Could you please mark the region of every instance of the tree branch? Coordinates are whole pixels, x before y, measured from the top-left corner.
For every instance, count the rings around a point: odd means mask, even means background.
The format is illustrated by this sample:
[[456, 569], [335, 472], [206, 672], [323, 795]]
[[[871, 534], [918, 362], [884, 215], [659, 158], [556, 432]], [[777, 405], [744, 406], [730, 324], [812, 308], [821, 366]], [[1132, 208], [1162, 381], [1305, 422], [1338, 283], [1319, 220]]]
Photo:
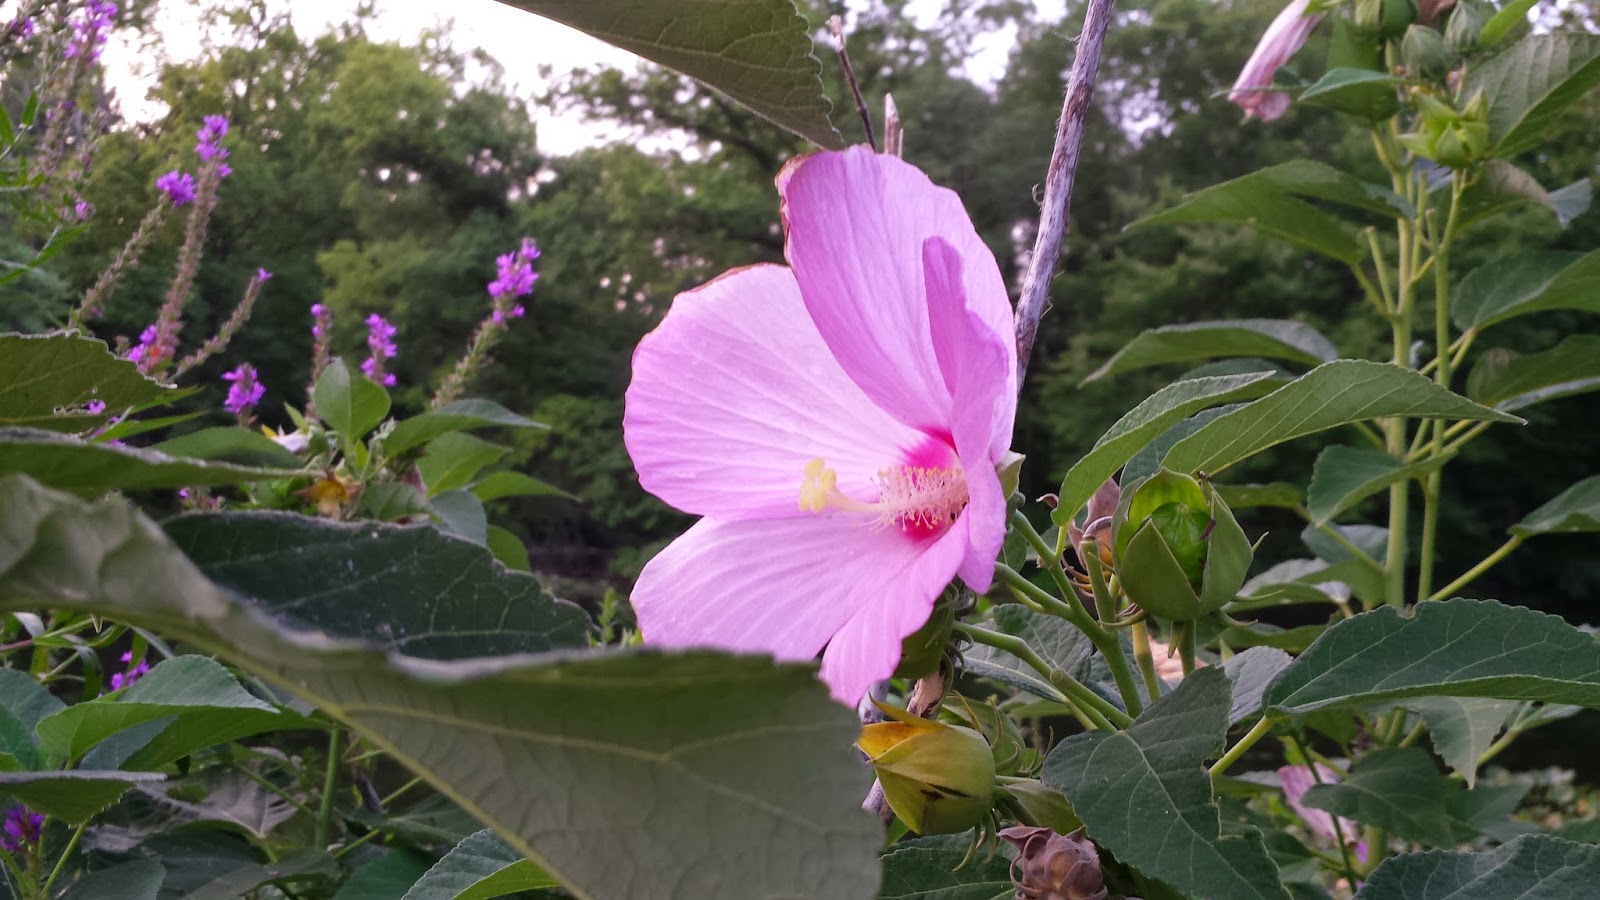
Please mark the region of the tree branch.
[[1094, 84], [1111, 15], [1113, 0], [1089, 0], [1056, 132], [1053, 154], [1048, 169], [1038, 231], [1028, 265], [1022, 279], [1015, 316], [1017, 344], [1019, 390], [1025, 376], [1040, 322], [1046, 307], [1049, 283], [1054, 274], [1065, 234], [1085, 121], [1090, 108]]

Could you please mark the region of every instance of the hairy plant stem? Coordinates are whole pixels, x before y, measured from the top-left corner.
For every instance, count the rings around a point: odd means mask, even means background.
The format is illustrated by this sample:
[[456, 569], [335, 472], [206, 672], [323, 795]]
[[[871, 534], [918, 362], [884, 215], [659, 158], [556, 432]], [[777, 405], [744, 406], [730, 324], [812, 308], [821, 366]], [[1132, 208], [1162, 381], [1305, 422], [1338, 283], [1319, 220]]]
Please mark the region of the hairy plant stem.
[[1113, 0], [1088, 0], [1082, 29], [1078, 37], [1046, 179], [1039, 226], [1021, 283], [1015, 317], [1019, 390], [1025, 376], [1041, 319], [1047, 304], [1049, 282], [1053, 276], [1065, 236], [1085, 122], [1091, 106], [1092, 94], [1107, 30], [1110, 23]]
[[1449, 584], [1424, 599], [1428, 601], [1445, 599], [1482, 575], [1519, 547], [1526, 537], [1522, 535], [1512, 535], [1504, 544]]
[[1124, 725], [1131, 721], [1125, 714], [1064, 671], [1051, 665], [1043, 659], [1021, 638], [966, 623], [957, 623], [955, 629], [974, 642], [1005, 651], [1027, 664], [1045, 678], [1058, 693], [1056, 700], [1065, 704], [1086, 728], [1109, 730], [1115, 730], [1112, 721], [1122, 718]]
[[1195, 651], [1195, 622], [1191, 621], [1176, 624], [1176, 632], [1178, 647], [1183, 674], [1186, 677], [1192, 674], [1196, 668]]
[[[1398, 249], [1396, 287], [1398, 292], [1391, 324], [1393, 364], [1409, 368], [1415, 293], [1414, 264], [1419, 238], [1414, 221], [1400, 220], [1397, 224]], [[1388, 605], [1399, 607], [1405, 604], [1405, 573], [1407, 553], [1407, 518], [1409, 498], [1409, 481], [1402, 479], [1389, 488], [1389, 528], [1384, 562], [1385, 580], [1384, 600]], [[1407, 448], [1407, 424], [1404, 417], [1395, 416], [1384, 420], [1385, 451], [1397, 460], [1404, 458]], [[1380, 141], [1380, 154], [1390, 168], [1395, 190], [1414, 205], [1418, 202], [1415, 177], [1384, 152]], [[1391, 131], [1398, 126], [1391, 120]]]
[[315, 822], [313, 846], [324, 850], [329, 846], [335, 809], [335, 797], [342, 754], [340, 743], [344, 737], [344, 730], [339, 727], [329, 728], [328, 737], [327, 758], [319, 809]]
[[44, 881], [41, 887], [41, 894], [46, 897], [50, 896], [51, 888], [64, 869], [67, 861], [77, 846], [86, 829], [88, 822], [86, 821], [76, 826], [48, 876]]
[[[1453, 372], [1450, 345], [1450, 306], [1448, 264], [1448, 253], [1454, 237], [1461, 197], [1467, 183], [1461, 172], [1452, 171], [1450, 203], [1442, 231], [1433, 242], [1433, 275], [1435, 290], [1434, 340], [1436, 359], [1434, 378], [1439, 386], [1449, 389]], [[1427, 474], [1422, 487], [1423, 503], [1423, 520], [1419, 546], [1419, 564], [1416, 594], [1419, 601], [1426, 599], [1431, 592], [1436, 545], [1443, 466], [1439, 465]], [[1432, 458], [1440, 460], [1446, 453], [1446, 424], [1442, 419], [1432, 422]]]
[[[1136, 716], [1143, 711], [1143, 702], [1139, 694], [1122, 647], [1121, 638], [1117, 633], [1100, 628], [1098, 635], [1091, 633], [1090, 637], [1105, 658], [1119, 692], [1129, 712]], [[1114, 602], [1105, 579], [1101, 561], [1097, 554], [1090, 553], [1083, 560], [1085, 569], [1088, 573], [1098, 608], [1115, 609]]]
[[1148, 695], [1153, 700], [1160, 696], [1160, 680], [1155, 668], [1148, 630], [1142, 620], [1132, 624], [1130, 631], [1130, 638], [1135, 661]]
[[1270, 732], [1273, 721], [1264, 715], [1257, 723], [1217, 760], [1209, 769], [1209, 773], [1213, 779], [1224, 773], [1231, 765], [1239, 760], [1253, 745]]

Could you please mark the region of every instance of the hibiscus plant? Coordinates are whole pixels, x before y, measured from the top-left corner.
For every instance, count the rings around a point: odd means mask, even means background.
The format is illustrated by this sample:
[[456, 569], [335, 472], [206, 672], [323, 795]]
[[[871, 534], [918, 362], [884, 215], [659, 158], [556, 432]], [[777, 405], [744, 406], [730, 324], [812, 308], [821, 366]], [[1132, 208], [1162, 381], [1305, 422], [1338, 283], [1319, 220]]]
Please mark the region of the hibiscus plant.
[[[1024, 496], [1018, 401], [1061, 241], [1110, 0], [1088, 2], [1031, 254], [1015, 295], [958, 197], [905, 158], [892, 105], [883, 142], [847, 146], [829, 119], [808, 23], [788, 0], [515, 2], [701, 79], [819, 148], [788, 160], [773, 196], [787, 264], [750, 264], [679, 294], [634, 352], [622, 427], [641, 487], [698, 521], [652, 557], [624, 597], [609, 595], [597, 615], [552, 595], [515, 534], [488, 521], [493, 501], [562, 492], [500, 463], [508, 449], [472, 432], [542, 427], [501, 405], [462, 397], [533, 295], [539, 249], [531, 239], [496, 256], [486, 309], [464, 355], [427, 390], [394, 374], [405, 339], [375, 299], [354, 335], [321, 303], [308, 309], [313, 381], [285, 407], [290, 427], [261, 431], [261, 375], [239, 359], [217, 385], [228, 424], [178, 434], [195, 367], [224, 352], [271, 282], [261, 269], [218, 332], [185, 355], [179, 347], [211, 216], [232, 172], [222, 116], [199, 121], [193, 163], [160, 176], [124, 250], [51, 333], [0, 335], [0, 862], [11, 897], [157, 897], [1016, 898], [1482, 899], [1593, 897], [1600, 867], [1592, 820], [1553, 834], [1521, 810], [1531, 779], [1485, 769], [1518, 736], [1600, 703], [1600, 644], [1560, 618], [1472, 594], [1479, 578], [1540, 535], [1600, 531], [1600, 474], [1517, 512], [1503, 545], [1463, 572], [1436, 571], [1444, 486], [1463, 447], [1515, 427], [1535, 404], [1600, 388], [1600, 337], [1580, 333], [1526, 356], [1495, 346], [1495, 325], [1523, 315], [1600, 311], [1600, 249], [1521, 251], [1462, 272], [1451, 252], [1515, 209], [1568, 221], [1588, 208], [1591, 185], [1542, 186], [1520, 165], [1566, 108], [1600, 81], [1600, 36], [1529, 28], [1530, 1], [1293, 0], [1264, 35], [1229, 94], [1259, 129], [1303, 106], [1331, 107], [1374, 148], [1370, 174], [1294, 159], [1193, 194], [1131, 227], [1246, 226], [1346, 267], [1349, 299], [1391, 335], [1386, 359], [1345, 359], [1333, 340], [1294, 318], [1181, 322], [1146, 331], [1106, 359], [1091, 381], [1158, 366], [1198, 366], [1137, 403], [1039, 497]], [[43, 264], [95, 216], [79, 192], [93, 147], [73, 146], [37, 108], [98, 110], [84, 87], [119, 10], [99, 1], [24, 4], [0, 44], [37, 40], [46, 65], [21, 113], [0, 109], [6, 203], [45, 229], [19, 272]], [[171, 285], [148, 330], [107, 345], [87, 332], [169, 215], [185, 221]], [[1285, 67], [1317, 27], [1337, 31], [1327, 72], [1307, 82]], [[1264, 510], [1302, 522], [1297, 556], [1264, 548]], [[1293, 441], [1316, 449], [1315, 463], [1263, 484], [1274, 447]]]

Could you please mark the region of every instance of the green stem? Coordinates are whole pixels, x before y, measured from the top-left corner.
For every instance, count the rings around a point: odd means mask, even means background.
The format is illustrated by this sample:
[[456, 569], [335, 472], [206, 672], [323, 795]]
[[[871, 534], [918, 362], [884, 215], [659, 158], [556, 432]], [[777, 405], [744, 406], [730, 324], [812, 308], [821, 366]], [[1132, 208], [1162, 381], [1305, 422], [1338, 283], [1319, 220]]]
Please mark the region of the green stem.
[[1176, 635], [1178, 639], [1178, 649], [1184, 677], [1191, 675], [1195, 669], [1195, 624], [1192, 620], [1176, 624]]
[[[1357, 870], [1350, 852], [1349, 844], [1346, 840], [1338, 816], [1331, 816], [1335, 839], [1340, 851], [1342, 864], [1346, 875], [1349, 879], [1352, 886], [1358, 882]], [[1319, 785], [1324, 784], [1317, 764], [1313, 761], [1307, 765], [1314, 781]], [[1306, 749], [1297, 738], [1291, 737], [1295, 745], [1299, 750], [1302, 757], [1306, 757]]]
[[1049, 568], [1051, 563], [1059, 564], [1060, 553], [1033, 527], [1031, 520], [1018, 509], [1011, 512], [1010, 521], [1013, 529], [1018, 532], [1039, 557], [1042, 568]]
[[957, 621], [954, 629], [974, 642], [998, 649], [1010, 654], [1028, 665], [1041, 675], [1058, 693], [1053, 699], [1066, 705], [1086, 728], [1114, 729], [1104, 711], [1108, 709], [1119, 712], [1102, 698], [1074, 680], [1071, 682], [1089, 696], [1078, 694], [1072, 686], [1065, 689], [1057, 683], [1058, 669], [1047, 662], [1019, 637]]
[[78, 825], [73, 831], [67, 844], [62, 851], [50, 873], [41, 887], [41, 895], [48, 897], [52, 886], [64, 869], [66, 863], [75, 849], [87, 826], [87, 821]]
[[341, 743], [344, 733], [342, 728], [335, 727], [329, 730], [326, 767], [320, 805], [315, 825], [313, 846], [319, 849], [327, 848], [330, 841], [335, 810], [335, 799], [341, 756]]
[[[1097, 629], [1102, 637], [1097, 639], [1091, 633], [1091, 638], [1106, 660], [1125, 705], [1132, 715], [1137, 716], [1143, 711], [1143, 703], [1135, 683], [1124, 652], [1120, 635], [1102, 629]], [[1084, 567], [1089, 576], [1096, 601], [1097, 609], [1115, 609], [1115, 603], [1106, 582], [1098, 552], [1084, 555]], [[1159, 695], [1152, 695], [1152, 701]]]
[[1210, 777], [1215, 778], [1224, 773], [1232, 764], [1236, 762], [1258, 741], [1269, 733], [1273, 723], [1268, 717], [1264, 716], [1244, 735], [1214, 764], [1209, 769]]
[[1142, 620], [1131, 625], [1130, 637], [1134, 657], [1149, 697], [1153, 699], [1160, 697], [1160, 682], [1155, 668], [1148, 631]]
[[[1434, 337], [1437, 364], [1434, 374], [1435, 383], [1449, 390], [1453, 371], [1450, 344], [1449, 250], [1454, 237], [1460, 200], [1466, 182], [1459, 171], [1452, 173], [1452, 192], [1443, 232], [1436, 242], [1433, 256], [1435, 297]], [[1422, 533], [1420, 538], [1417, 595], [1419, 601], [1428, 597], [1432, 590], [1443, 465], [1434, 468], [1425, 478], [1422, 491], [1424, 501]], [[1439, 419], [1433, 423], [1433, 459], [1443, 458], [1446, 450], [1445, 423]]]
[[1499, 548], [1452, 582], [1427, 597], [1426, 600], [1441, 600], [1455, 593], [1482, 575], [1520, 546], [1527, 538], [1522, 535], [1514, 535]]

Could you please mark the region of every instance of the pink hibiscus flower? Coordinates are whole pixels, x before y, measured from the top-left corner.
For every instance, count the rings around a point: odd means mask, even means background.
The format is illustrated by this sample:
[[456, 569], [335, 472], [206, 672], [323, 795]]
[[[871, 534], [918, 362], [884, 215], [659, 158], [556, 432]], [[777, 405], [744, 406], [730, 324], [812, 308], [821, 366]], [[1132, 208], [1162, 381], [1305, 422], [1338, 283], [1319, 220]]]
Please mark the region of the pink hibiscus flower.
[[792, 161], [778, 177], [789, 265], [741, 267], [678, 297], [662, 322], [637, 348], [626, 398], [625, 441], [644, 488], [680, 510], [704, 517], [645, 566], [631, 597], [646, 644], [769, 653], [782, 660], [822, 659], [821, 675], [837, 700], [852, 704], [897, 666], [902, 639], [924, 624], [939, 593], [957, 575], [975, 591], [988, 589], [1005, 531], [1006, 503], [995, 469], [1010, 446], [1017, 388], [1011, 312], [1000, 270], [957, 197], [905, 162], [858, 147], [841, 153], [817, 153]]

